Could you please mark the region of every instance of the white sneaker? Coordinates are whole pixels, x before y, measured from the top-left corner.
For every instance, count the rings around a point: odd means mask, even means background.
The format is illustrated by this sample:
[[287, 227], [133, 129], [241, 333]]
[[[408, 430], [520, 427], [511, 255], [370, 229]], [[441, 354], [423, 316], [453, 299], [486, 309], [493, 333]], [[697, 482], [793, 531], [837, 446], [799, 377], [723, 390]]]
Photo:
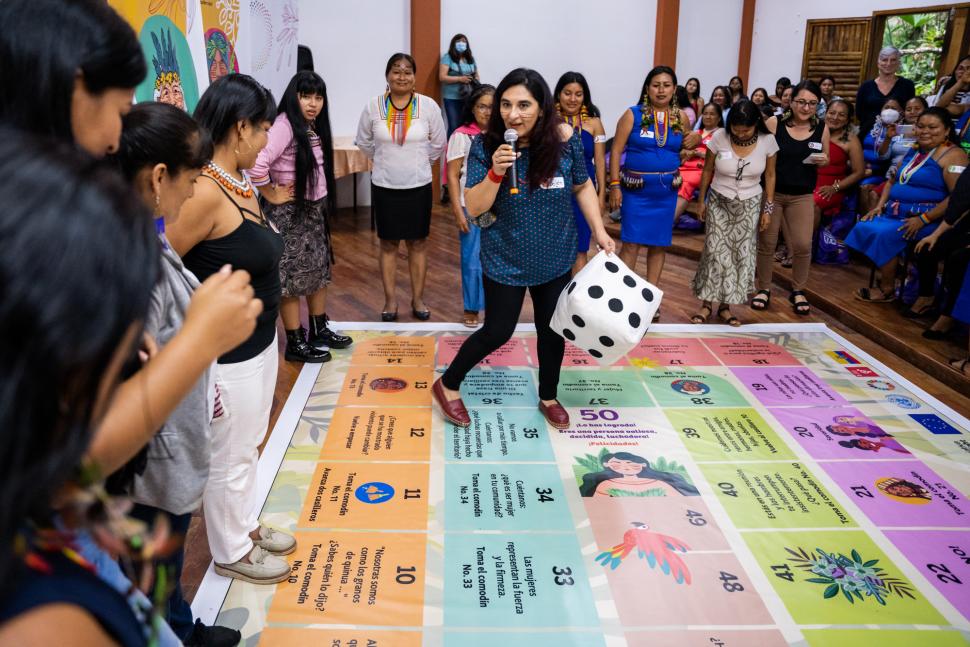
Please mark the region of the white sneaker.
[[290, 534], [272, 529], [260, 523], [259, 530], [260, 539], [254, 541], [255, 545], [260, 547], [270, 553], [277, 555], [287, 555], [293, 553], [296, 549], [296, 539]]
[[215, 564], [214, 569], [217, 574], [228, 577], [256, 584], [273, 584], [281, 582], [289, 578], [290, 568], [286, 560], [271, 554], [259, 546], [255, 546], [249, 554], [250, 564], [241, 560], [231, 564]]

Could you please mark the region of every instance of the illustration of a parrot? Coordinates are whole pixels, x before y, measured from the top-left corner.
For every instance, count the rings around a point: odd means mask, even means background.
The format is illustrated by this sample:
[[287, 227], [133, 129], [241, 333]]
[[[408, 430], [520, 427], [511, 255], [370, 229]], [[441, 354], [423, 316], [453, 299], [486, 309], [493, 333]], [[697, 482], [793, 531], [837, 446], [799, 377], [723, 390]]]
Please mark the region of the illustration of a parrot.
[[595, 558], [601, 565], [615, 570], [626, 557], [636, 548], [638, 557], [645, 559], [652, 569], [658, 566], [665, 575], [671, 575], [678, 584], [691, 584], [691, 576], [688, 567], [676, 552], [686, 553], [691, 549], [680, 540], [670, 536], [648, 530], [647, 524], [638, 521], [631, 524], [634, 528], [625, 532], [623, 536], [623, 542], [615, 546], [610, 550], [601, 553]]

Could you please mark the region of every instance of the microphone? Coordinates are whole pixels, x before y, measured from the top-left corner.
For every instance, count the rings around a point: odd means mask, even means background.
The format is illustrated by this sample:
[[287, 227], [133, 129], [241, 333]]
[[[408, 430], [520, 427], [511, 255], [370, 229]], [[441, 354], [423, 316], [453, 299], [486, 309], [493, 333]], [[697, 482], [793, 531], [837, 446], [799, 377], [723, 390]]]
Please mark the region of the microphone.
[[[511, 176], [510, 180], [511, 184], [510, 189], [510, 194], [514, 195], [520, 193], [517, 184], [517, 176], [516, 161], [513, 160], [512, 165], [507, 172], [511, 172]], [[504, 132], [504, 141], [512, 147], [515, 153], [516, 143], [518, 135], [515, 129], [509, 128]]]

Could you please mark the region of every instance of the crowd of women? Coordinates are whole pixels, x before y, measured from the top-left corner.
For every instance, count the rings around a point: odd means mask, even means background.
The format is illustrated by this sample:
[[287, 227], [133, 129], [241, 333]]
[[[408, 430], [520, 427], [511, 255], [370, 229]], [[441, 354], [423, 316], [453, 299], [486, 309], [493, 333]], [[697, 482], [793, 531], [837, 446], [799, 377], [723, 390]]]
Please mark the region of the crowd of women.
[[[354, 341], [330, 328], [326, 299], [335, 257], [327, 220], [335, 205], [328, 91], [322, 77], [306, 69], [295, 74], [278, 102], [252, 77], [236, 73], [211, 82], [192, 114], [162, 103], [132, 104], [133, 91], [146, 78], [146, 61], [132, 28], [101, 0], [6, 0], [0, 4], [0, 86], [10, 90], [0, 104], [0, 184], [10, 199], [0, 218], [0, 418], [5, 430], [0, 443], [0, 644], [235, 645], [239, 632], [194, 622], [179, 585], [190, 516], [201, 506], [216, 573], [260, 585], [287, 579], [296, 538], [260, 522], [255, 480], [258, 447], [266, 434], [277, 373], [277, 316], [284, 323], [286, 360], [322, 363]], [[859, 118], [873, 132], [870, 146], [852, 133], [852, 105], [836, 96], [833, 79], [778, 84], [774, 96], [759, 88], [749, 100], [738, 77], [703, 102], [697, 78], [680, 87], [671, 67], [654, 67], [613, 130], [612, 143], [583, 74], [567, 71], [553, 88], [533, 69], [513, 69], [494, 86], [482, 84], [467, 38], [457, 34], [440, 64], [448, 128], [437, 103], [415, 91], [416, 62], [404, 52], [392, 55], [385, 70], [387, 89], [364, 106], [356, 140], [374, 161], [373, 190], [387, 322], [399, 317], [394, 279], [401, 240], [407, 247], [413, 316], [424, 321], [432, 316], [424, 300], [433, 162], [444, 154], [451, 207], [460, 235], [464, 323], [476, 329], [432, 389], [434, 400], [454, 425], [471, 424], [458, 390], [467, 372], [512, 335], [527, 291], [534, 300], [541, 412], [552, 426], [565, 429], [570, 417], [556, 398], [565, 342], [549, 326], [557, 298], [594, 245], [612, 255], [617, 247], [603, 224], [607, 207], [621, 212], [621, 259], [633, 268], [642, 249], [650, 282], [659, 283], [675, 214], [697, 195], [708, 231], [693, 288], [701, 304], [693, 321], [741, 322], [730, 306], [770, 307], [772, 262], [780, 230], [792, 252], [795, 313], [809, 312], [805, 293], [814, 224], [889, 159], [888, 180], [864, 183], [874, 203], [848, 240], [882, 267], [882, 286], [860, 291], [860, 299], [889, 299], [895, 259], [914, 243], [921, 292], [910, 313], [921, 317], [937, 306], [941, 317], [928, 332], [942, 336], [951, 327], [968, 256], [966, 159], [952, 121], [965, 137], [970, 60], [963, 61], [930, 108], [912, 103], [903, 79], [894, 79], [899, 53], [882, 52], [879, 77], [859, 88]], [[934, 284], [940, 261], [945, 267], [942, 293]], [[302, 326], [300, 299], [306, 300], [308, 329]]]

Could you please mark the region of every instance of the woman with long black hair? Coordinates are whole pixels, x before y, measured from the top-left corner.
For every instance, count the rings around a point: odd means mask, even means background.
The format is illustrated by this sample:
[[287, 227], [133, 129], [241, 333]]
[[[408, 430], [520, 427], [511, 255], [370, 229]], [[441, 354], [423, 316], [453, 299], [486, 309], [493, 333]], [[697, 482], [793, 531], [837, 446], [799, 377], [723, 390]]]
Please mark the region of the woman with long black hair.
[[442, 55], [439, 65], [439, 80], [441, 84], [443, 101], [447, 122], [447, 137], [450, 138], [455, 129], [462, 125], [461, 114], [465, 101], [471, 93], [479, 78], [479, 74], [476, 61], [470, 47], [468, 39], [464, 34], [458, 33], [453, 36], [449, 44], [448, 50]]
[[738, 76], [733, 76], [730, 80], [727, 86], [729, 93], [729, 101], [732, 106], [739, 101], [749, 99], [745, 93], [743, 80]]
[[[300, 71], [292, 78], [279, 103], [276, 119], [268, 134], [268, 143], [260, 152], [250, 173], [253, 183], [259, 189], [267, 219], [281, 232], [285, 248], [280, 263], [281, 300], [280, 311], [286, 335], [285, 360], [318, 363], [331, 360], [330, 348], [341, 349], [352, 345], [352, 338], [331, 331], [326, 313], [327, 286], [332, 278], [333, 253], [328, 218], [336, 209], [333, 149], [326, 83], [313, 71]], [[309, 339], [300, 321], [299, 302], [301, 297], [306, 299], [309, 316]]]
[[[534, 70], [519, 68], [506, 75], [494, 93], [497, 109], [493, 109], [487, 131], [475, 139], [468, 155], [465, 197], [467, 212], [473, 217], [490, 210], [496, 221], [482, 231], [482, 254], [486, 315], [483, 327], [467, 339], [443, 376], [434, 383], [432, 393], [445, 418], [453, 424], [467, 428], [472, 422], [458, 392], [465, 375], [486, 356], [503, 345], [513, 334], [527, 289], [531, 295], [534, 309], [539, 365], [539, 409], [554, 428], [568, 428], [569, 415], [556, 399], [565, 341], [549, 327], [559, 295], [569, 281], [576, 254], [576, 228], [569, 200], [574, 193], [598, 246], [611, 254], [615, 245], [603, 226], [595, 190], [587, 172], [580, 138], [556, 113], [554, 97], [544, 79]], [[507, 129], [515, 130], [518, 138], [518, 152], [503, 140]], [[508, 173], [515, 163], [517, 193], [513, 193]]]
[[602, 471], [584, 474], [580, 491], [582, 497], [607, 496], [670, 496], [674, 495], [691, 496], [699, 496], [699, 492], [683, 475], [653, 468], [648, 460], [638, 455], [627, 452], [606, 453], [601, 459]]

